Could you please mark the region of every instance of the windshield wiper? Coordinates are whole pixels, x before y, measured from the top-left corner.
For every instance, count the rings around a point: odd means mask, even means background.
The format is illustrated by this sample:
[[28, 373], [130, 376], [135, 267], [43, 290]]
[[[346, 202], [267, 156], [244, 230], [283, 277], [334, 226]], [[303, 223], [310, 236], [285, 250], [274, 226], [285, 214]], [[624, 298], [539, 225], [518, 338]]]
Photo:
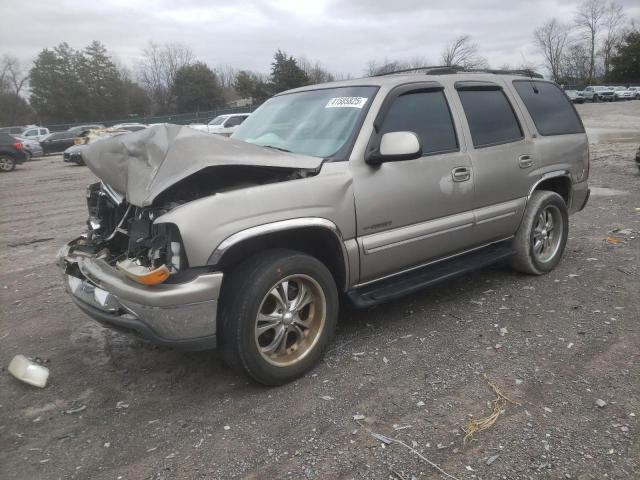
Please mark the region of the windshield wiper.
[[273, 149], [284, 152], [288, 153], [292, 153], [291, 151], [286, 149], [270, 145], [262, 145], [263, 147]]

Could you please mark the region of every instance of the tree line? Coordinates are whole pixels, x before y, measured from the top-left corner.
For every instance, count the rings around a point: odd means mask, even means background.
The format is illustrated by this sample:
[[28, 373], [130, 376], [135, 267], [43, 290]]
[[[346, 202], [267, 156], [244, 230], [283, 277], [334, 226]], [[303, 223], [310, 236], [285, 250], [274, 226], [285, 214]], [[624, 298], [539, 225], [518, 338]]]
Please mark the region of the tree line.
[[[336, 75], [330, 73], [318, 62], [313, 63], [304, 57], [295, 58], [282, 50], [275, 51], [269, 75], [243, 70], [224, 65], [212, 69], [205, 63], [198, 60], [188, 46], [177, 43], [158, 44], [151, 42], [142, 52], [141, 59], [134, 65], [133, 70], [118, 65], [105, 46], [96, 40], [82, 50], [75, 50], [66, 43], [42, 50], [29, 69], [9, 54], [0, 59], [0, 126], [34, 122], [45, 124], [103, 121], [137, 116], [162, 115], [214, 110], [241, 99], [250, 104], [259, 104], [277, 92], [305, 85], [336, 80]], [[23, 95], [28, 84], [29, 95]]]
[[615, 2], [607, 2], [603, 0], [584, 0], [576, 9], [570, 22], [564, 22], [555, 18], [549, 20], [534, 31], [534, 41], [544, 58], [546, 67], [551, 78], [559, 83], [570, 84], [591, 84], [600, 82], [623, 83], [640, 83], [640, 31], [633, 21], [628, 21], [627, 15], [623, 7]]
[[[79, 51], [64, 43], [41, 51], [30, 66], [7, 54], [0, 58], [0, 125], [35, 123], [46, 124], [103, 121], [131, 117], [208, 111], [242, 102], [257, 105], [276, 93], [292, 88], [347, 78], [330, 72], [319, 63], [278, 50], [274, 54], [269, 74], [247, 70], [239, 70], [229, 65], [210, 66], [199, 60], [188, 46], [178, 43], [150, 43], [143, 49], [139, 60], [130, 68], [121, 66], [102, 43], [95, 41]], [[570, 23], [553, 18], [535, 30], [533, 36], [552, 79], [565, 84], [593, 83], [597, 81], [640, 83], [640, 31], [633, 21], [629, 22], [623, 8], [614, 2], [607, 3], [603, 0], [583, 0]], [[363, 73], [369, 76], [429, 65], [458, 66], [469, 69], [489, 68], [488, 61], [470, 35], [462, 34], [446, 44], [435, 62], [419, 56], [408, 60], [398, 59], [369, 60]], [[536, 66], [524, 62], [515, 68], [536, 70]], [[511, 65], [501, 65], [501, 69], [511, 69]]]

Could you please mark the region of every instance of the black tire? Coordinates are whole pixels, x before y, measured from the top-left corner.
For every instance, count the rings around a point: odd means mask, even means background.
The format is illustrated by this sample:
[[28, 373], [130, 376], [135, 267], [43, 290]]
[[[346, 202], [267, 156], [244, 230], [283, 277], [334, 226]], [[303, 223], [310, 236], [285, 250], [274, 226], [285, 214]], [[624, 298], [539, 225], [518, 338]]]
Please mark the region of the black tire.
[[[224, 361], [230, 368], [242, 371], [255, 381], [269, 386], [285, 384], [298, 378], [317, 364], [334, 334], [339, 308], [339, 297], [333, 277], [325, 265], [313, 257], [293, 250], [276, 249], [264, 251], [248, 259], [232, 271], [223, 285], [221, 304], [221, 321], [218, 332]], [[294, 356], [298, 353], [302, 358], [292, 359], [288, 365], [274, 364], [261, 349], [258, 329], [258, 315], [270, 294], [283, 281], [289, 279], [291, 284], [296, 285], [296, 278], [311, 279], [318, 294], [312, 303], [315, 313], [316, 301], [323, 306], [317, 310], [324, 312], [324, 321], [317, 331], [309, 330], [308, 338], [298, 336], [293, 330], [294, 324], [274, 326], [273, 337], [277, 337], [276, 328], [286, 328], [283, 343], [286, 348], [292, 333], [294, 340], [304, 338], [301, 343], [292, 345], [292, 353], [287, 347], [283, 355]], [[278, 315], [276, 302], [272, 315]], [[309, 337], [314, 339], [309, 346]]]
[[[567, 241], [569, 225], [567, 207], [563, 198], [555, 192], [540, 190], [534, 192], [529, 200], [520, 226], [513, 243], [516, 253], [511, 259], [511, 265], [515, 270], [532, 275], [540, 275], [548, 273], [556, 267], [561, 260]], [[553, 219], [551, 226], [554, 230], [539, 229], [540, 222], [545, 214], [551, 215]], [[548, 239], [550, 245], [547, 251], [537, 251], [541, 243], [544, 250]], [[552, 235], [555, 229], [555, 236]]]
[[592, 102], [594, 103], [598, 103], [599, 99], [598, 95], [596, 95], [594, 94], [592, 98]]
[[11, 156], [7, 155], [0, 155], [0, 172], [9, 172], [14, 170], [16, 165], [15, 161]]

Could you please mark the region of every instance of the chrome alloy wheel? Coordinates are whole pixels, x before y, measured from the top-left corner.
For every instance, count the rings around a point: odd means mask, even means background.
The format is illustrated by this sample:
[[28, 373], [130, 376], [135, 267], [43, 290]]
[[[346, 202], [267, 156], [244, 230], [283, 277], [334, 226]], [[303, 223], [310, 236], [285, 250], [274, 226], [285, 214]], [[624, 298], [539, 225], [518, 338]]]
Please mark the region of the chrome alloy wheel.
[[11, 158], [7, 157], [0, 157], [0, 170], [3, 171], [7, 172], [13, 170], [15, 163]]
[[558, 207], [551, 204], [543, 208], [538, 215], [532, 236], [533, 252], [538, 262], [545, 263], [553, 259], [559, 250], [563, 234], [563, 217]]
[[255, 327], [255, 339], [260, 353], [264, 359], [273, 365], [283, 367], [292, 365], [304, 358], [315, 346], [320, 337], [325, 325], [327, 307], [324, 293], [318, 282], [309, 276], [300, 274], [287, 277], [281, 280], [269, 290], [262, 301], [257, 315]]

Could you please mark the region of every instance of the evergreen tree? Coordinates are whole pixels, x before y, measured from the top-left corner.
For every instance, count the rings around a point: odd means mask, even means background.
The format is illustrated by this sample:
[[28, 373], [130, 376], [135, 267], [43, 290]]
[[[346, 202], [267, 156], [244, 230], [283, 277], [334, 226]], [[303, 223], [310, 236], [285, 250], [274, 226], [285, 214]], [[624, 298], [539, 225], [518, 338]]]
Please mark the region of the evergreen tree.
[[202, 110], [211, 110], [224, 104], [223, 93], [216, 74], [205, 63], [197, 62], [192, 64], [183, 66], [177, 70], [175, 77], [171, 86], [171, 92], [175, 100], [176, 107], [178, 112], [190, 112]]
[[640, 30], [636, 29], [631, 31], [624, 36], [623, 40], [619, 46], [617, 52], [611, 59], [611, 68], [610, 77], [614, 82], [629, 83], [640, 83]]
[[258, 104], [263, 102], [272, 95], [273, 86], [259, 78], [256, 74], [246, 71], [240, 71], [236, 76], [233, 86], [234, 89], [239, 96], [243, 98], [251, 98], [254, 104]]
[[272, 64], [271, 77], [271, 81], [273, 85], [273, 89], [275, 93], [303, 86], [309, 84], [309, 79], [307, 75], [298, 65], [296, 60], [292, 56], [288, 56], [284, 51], [277, 50], [274, 56], [274, 61]]
[[100, 120], [105, 120], [120, 116], [126, 113], [127, 98], [122, 80], [118, 69], [109, 55], [106, 48], [99, 41], [94, 41], [82, 51], [78, 58], [78, 74], [86, 93], [86, 111], [89, 119]]

